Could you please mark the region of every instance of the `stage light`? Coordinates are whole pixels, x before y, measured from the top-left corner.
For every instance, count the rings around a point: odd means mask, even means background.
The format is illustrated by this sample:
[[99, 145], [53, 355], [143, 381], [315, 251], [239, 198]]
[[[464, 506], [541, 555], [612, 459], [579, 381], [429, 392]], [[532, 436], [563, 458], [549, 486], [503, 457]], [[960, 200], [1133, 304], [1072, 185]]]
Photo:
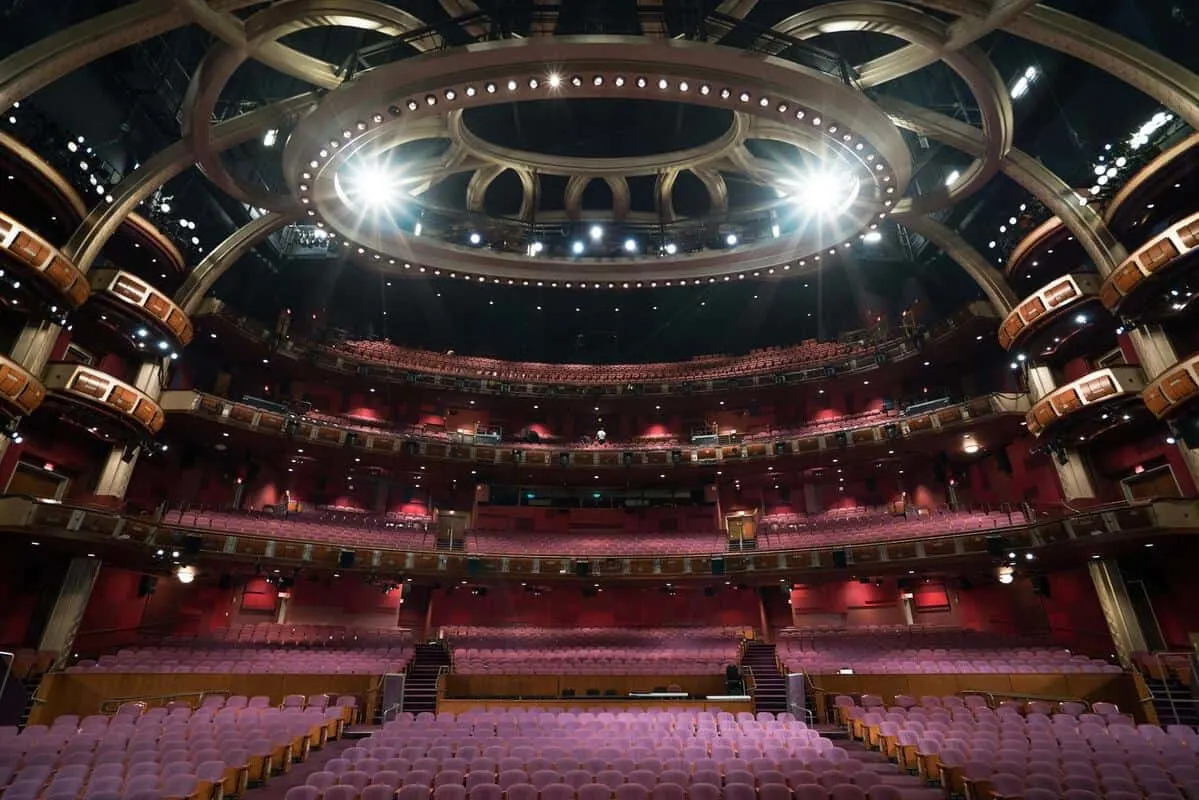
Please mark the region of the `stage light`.
[[676, 255], [678, 247], [673, 243], [667, 243], [665, 246], [665, 252], [669, 255]]
[[637, 245], [634, 239], [625, 239], [624, 246], [624, 250], [629, 253], [635, 253], [637, 250]]
[[548, 77], [548, 83], [551, 88], [557, 89], [561, 84], [561, 78], [560, 74], [556, 73], [551, 73]]
[[592, 241], [599, 241], [603, 235], [603, 228], [599, 225], [592, 225], [589, 230], [589, 235]]
[[881, 242], [883, 237], [880, 231], [870, 231], [863, 236], [863, 241], [868, 244], [875, 244]]
[[271, 128], [264, 133], [263, 140], [263, 146], [268, 148], [272, 147], [277, 143], [278, 135], [278, 129]]
[[947, 187], [951, 187], [960, 179], [961, 175], [960, 171], [955, 169], [949, 173], [945, 180], [945, 184]]
[[387, 209], [397, 201], [400, 195], [400, 189], [397, 171], [383, 164], [361, 164], [353, 171], [348, 182], [348, 193], [353, 200], [370, 209], [377, 210]]
[[725, 238], [726, 245], [731, 246], [735, 246], [738, 241], [737, 235], [733, 233], [729, 233]]
[[1007, 585], [1013, 583], [1014, 579], [1014, 571], [1012, 567], [1008, 566], [1002, 566], [997, 569], [997, 579], [999, 583]]
[[830, 170], [820, 170], [801, 176], [794, 184], [794, 196], [796, 204], [809, 213], [827, 216], [841, 213], [853, 197], [856, 189], [855, 181], [846, 173]]
[[571, 246], [571, 250], [574, 255], [581, 255], [584, 251], [584, 244], [580, 241], [574, 241]]
[[479, 245], [482, 240], [480, 234], [476, 232], [472, 232], [469, 237], [469, 240], [472, 245]]
[[185, 584], [190, 584], [195, 580], [196, 574], [194, 567], [188, 566], [181, 566], [176, 569], [175, 575], [179, 582]]

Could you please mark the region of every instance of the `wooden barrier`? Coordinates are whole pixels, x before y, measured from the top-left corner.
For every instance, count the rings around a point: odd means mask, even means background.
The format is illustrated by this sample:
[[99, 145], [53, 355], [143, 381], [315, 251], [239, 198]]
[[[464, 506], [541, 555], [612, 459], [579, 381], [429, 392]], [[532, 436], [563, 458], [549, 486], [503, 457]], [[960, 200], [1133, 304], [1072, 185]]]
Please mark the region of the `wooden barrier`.
[[472, 675], [450, 674], [445, 679], [444, 696], [449, 699], [524, 698], [560, 698], [564, 690], [573, 689], [577, 698], [582, 699], [588, 690], [606, 691], [613, 690], [617, 696], [626, 696], [631, 692], [644, 692], [673, 685], [690, 694], [699, 696], [725, 693], [725, 675], [493, 675]]
[[1103, 701], [1115, 703], [1122, 711], [1131, 715], [1139, 722], [1146, 722], [1133, 675], [1126, 673], [1096, 674], [1085, 673], [991, 674], [987, 673], [949, 674], [928, 674], [882, 675], [856, 674], [809, 675], [812, 685], [821, 691], [817, 693], [817, 716], [823, 720], [833, 697], [839, 694], [873, 694], [882, 696], [888, 704], [897, 693], [915, 697], [952, 695], [962, 691], [971, 690], [1050, 697], [1077, 698], [1090, 702]]
[[437, 706], [438, 712], [462, 712], [470, 710], [482, 710], [502, 712], [507, 710], [535, 708], [550, 712], [580, 709], [587, 711], [610, 712], [636, 711], [653, 709], [670, 711], [675, 707], [693, 709], [699, 707], [712, 712], [726, 711], [732, 713], [754, 711], [752, 701], [735, 701], [667, 700], [656, 698], [640, 700], [626, 697], [607, 699], [591, 697], [551, 700], [491, 700], [469, 699], [440, 699]]
[[373, 675], [265, 674], [171, 673], [75, 673], [62, 672], [46, 675], [38, 691], [39, 700], [30, 717], [30, 724], [50, 724], [55, 717], [65, 714], [85, 715], [98, 713], [102, 702], [115, 697], [149, 697], [191, 692], [224, 691], [237, 695], [270, 697], [273, 705], [280, 705], [287, 694], [317, 695], [322, 693], [356, 695], [363, 709], [363, 719], [373, 719], [379, 676]]

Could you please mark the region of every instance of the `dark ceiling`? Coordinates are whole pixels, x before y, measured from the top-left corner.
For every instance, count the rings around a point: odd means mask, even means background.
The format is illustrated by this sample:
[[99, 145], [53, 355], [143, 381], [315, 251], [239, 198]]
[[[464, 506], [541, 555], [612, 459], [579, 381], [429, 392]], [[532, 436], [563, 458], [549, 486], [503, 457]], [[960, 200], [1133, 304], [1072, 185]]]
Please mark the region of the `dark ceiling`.
[[[327, 318], [344, 327], [418, 346], [548, 360], [653, 360], [716, 351], [736, 351], [859, 327], [867, 305], [885, 305], [892, 318], [903, 303], [919, 297], [941, 314], [981, 295], [962, 271], [920, 240], [889, 229], [879, 248], [857, 252], [852, 266], [830, 266], [820, 282], [820, 310], [813, 308], [800, 280], [637, 292], [512, 289], [441, 281], [385, 279], [337, 259], [289, 264], [268, 244], [220, 283], [217, 290], [234, 304], [267, 317], [286, 305], [327, 310]], [[212, 41], [208, 33], [191, 26], [100, 59], [30, 99], [64, 133], [85, 135], [115, 170], [125, 172], [178, 138], [179, 110], [191, 74]], [[1034, 65], [1042, 74], [1027, 95], [1015, 101], [1016, 143], [1077, 187], [1089, 184], [1093, 161], [1108, 143], [1123, 140], [1160, 107], [1124, 83], [1079, 62], [1001, 32], [979, 42], [1008, 83]], [[500, 144], [549, 153], [602, 156], [661, 152], [701, 143], [721, 134], [727, 117], [683, 105], [593, 102], [564, 104], [550, 101], [491, 108], [468, 115], [471, 129]], [[636, 34], [661, 23], [669, 35], [696, 35], [707, 17], [706, 34], [731, 46], [749, 47], [782, 18], [822, 3], [814, 0], [760, 0], [743, 23], [732, 25], [709, 16], [718, 0], [664, 0], [648, 15], [631, 0], [565, 0], [551, 8], [525, 0], [477, 0], [492, 35], [526, 35], [538, 27], [562, 34]], [[1195, 2], [1144, 2], [1140, 0], [1051, 0], [1048, 4], [1110, 28], [1196, 70], [1199, 54], [1193, 44], [1199, 13]], [[120, 4], [114, 0], [14, 1], [0, 9], [0, 57], [50, 33]], [[247, 219], [247, 210], [212, 188], [195, 169], [171, 181], [166, 190], [178, 212], [198, 222], [202, 247], [212, 247]], [[291, 35], [285, 43], [356, 70], [413, 53], [407, 45], [392, 46], [372, 33], [328, 28]], [[981, 250], [1028, 194], [999, 176], [989, 186], [945, 215], [945, 221]], [[939, 64], [875, 90], [977, 123], [977, 111], [960, 80]], [[899, 42], [866, 32], [822, 36], [786, 55], [825, 68], [854, 64], [899, 47]], [[308, 87], [252, 62], [239, 69], [218, 110], [226, 116]], [[951, 149], [909, 138], [916, 164], [916, 188], [935, 186], [969, 160]], [[253, 142], [226, 155], [235, 172], [277, 185], [278, 152]], [[454, 24], [436, 0], [397, 0], [455, 46], [472, 41], [465, 28]], [[683, 212], [703, 213], [702, 187], [683, 183], [681, 193]], [[652, 204], [646, 187], [633, 186], [634, 208]], [[506, 205], [489, 197], [489, 209]]]

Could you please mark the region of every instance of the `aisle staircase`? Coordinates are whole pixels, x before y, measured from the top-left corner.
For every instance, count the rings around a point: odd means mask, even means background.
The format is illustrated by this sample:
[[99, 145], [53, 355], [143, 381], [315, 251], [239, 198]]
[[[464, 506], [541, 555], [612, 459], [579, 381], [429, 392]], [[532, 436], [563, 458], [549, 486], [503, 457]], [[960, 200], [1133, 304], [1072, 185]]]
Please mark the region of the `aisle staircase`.
[[1199, 726], [1199, 702], [1188, 687], [1172, 675], [1162, 679], [1153, 678], [1146, 675], [1144, 679], [1150, 694], [1157, 717], [1162, 726], [1180, 724], [1178, 725]]
[[743, 668], [749, 666], [755, 682], [754, 701], [755, 710], [776, 713], [787, 711], [786, 678], [778, 671], [775, 646], [757, 641], [748, 641], [740, 662]]
[[416, 644], [414, 657], [408, 666], [403, 695], [403, 711], [415, 714], [425, 711], [436, 712], [437, 680], [442, 667], [448, 668], [451, 663], [450, 654], [442, 643]]

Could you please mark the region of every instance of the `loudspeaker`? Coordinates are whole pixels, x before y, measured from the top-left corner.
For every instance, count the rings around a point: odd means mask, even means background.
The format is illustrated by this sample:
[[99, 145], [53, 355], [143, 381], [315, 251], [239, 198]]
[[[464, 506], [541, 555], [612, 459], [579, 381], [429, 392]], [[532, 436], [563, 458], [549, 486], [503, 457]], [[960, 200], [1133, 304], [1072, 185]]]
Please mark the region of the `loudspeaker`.
[[901, 592], [911, 590], [913, 586], [913, 582], [910, 578], [902, 577], [897, 580], [897, 587]]
[[876, 364], [881, 365], [885, 364], [888, 360], [885, 352], [876, 352], [874, 356], [874, 360]]
[[714, 557], [711, 562], [711, 574], [714, 576], [721, 576], [725, 574], [725, 562], [723, 557]]
[[231, 589], [233, 585], [233, 577], [228, 573], [221, 573], [218, 584], [220, 589], [225, 590]]
[[345, 447], [354, 447], [360, 445], [359, 437], [359, 433], [354, 431], [350, 431], [346, 432]]
[[672, 465], [677, 465], [681, 463], [682, 459], [682, 450], [672, 450], [670, 456], [671, 461]]
[[786, 442], [778, 441], [773, 444], [773, 451], [774, 455], [782, 455], [786, 453]]
[[833, 564], [834, 568], [843, 569], [847, 567], [847, 551], [842, 549], [840, 550], [834, 550], [832, 553]]
[[158, 581], [157, 577], [149, 575], [142, 575], [139, 581], [138, 590], [138, 597], [146, 597], [155, 593]]
[[877, 491], [877, 482], [876, 477], [870, 476], [865, 479], [864, 483], [866, 491], [871, 492]]
[[1009, 475], [1012, 474], [1012, 465], [1006, 449], [1000, 448], [995, 451], [995, 458], [997, 467], [999, 471]]
[[957, 588], [963, 591], [967, 591], [973, 589], [973, 582], [967, 577], [963, 576], [958, 578], [956, 581]]
[[825, 377], [834, 377], [836, 374], [836, 368], [831, 365], [826, 365], [823, 369], [823, 373]]
[[132, 462], [140, 451], [140, 446], [135, 444], [128, 444], [122, 449], [121, 460], [126, 463]]
[[703, 591], [705, 597], [714, 597], [717, 592], [716, 588], [711, 586], [706, 586]]
[[936, 460], [933, 465], [933, 476], [936, 482], [943, 484], [946, 483], [947, 478], [945, 464], [943, 460]]
[[338, 568], [353, 568], [355, 561], [355, 552], [353, 551], [344, 550], [339, 552], [338, 557]]
[[847, 446], [848, 442], [848, 437], [846, 431], [837, 431], [834, 436], [837, 445], [843, 447]]
[[1180, 437], [1187, 447], [1192, 449], [1199, 448], [1199, 415], [1191, 414], [1178, 419], [1174, 423]]
[[475, 577], [479, 575], [481, 570], [481, 563], [479, 559], [473, 557], [468, 559], [467, 564], [467, 574], [471, 577]]
[[404, 454], [410, 456], [415, 456], [419, 454], [419, 443], [411, 440], [404, 441], [403, 450]]
[[590, 563], [587, 561], [576, 561], [575, 566], [576, 575], [579, 577], [588, 577], [590, 574]]
[[565, 467], [570, 467], [570, 452], [564, 452], [559, 454], [559, 460], [560, 466]]
[[786, 384], [787, 380], [786, 375], [782, 374], [775, 374], [773, 377], [773, 383], [776, 385], [782, 385]]
[[1033, 593], [1040, 596], [1049, 597], [1051, 593], [1050, 583], [1045, 575], [1033, 575], [1030, 580], [1033, 588]]
[[523, 452], [517, 448], [512, 451], [512, 459], [514, 464], [520, 464], [523, 459]]
[[1001, 556], [1008, 551], [1006, 540], [1003, 536], [999, 535], [986, 536], [986, 545], [988, 554], [992, 556]]
[[633, 465], [634, 461], [634, 454], [628, 451], [622, 452], [622, 459], [624, 466], [628, 467]]
[[184, 539], [182, 551], [185, 555], [194, 556], [199, 554], [203, 540], [202, 536], [196, 535], [187, 535]]
[[900, 430], [897, 424], [891, 423], [884, 426], [884, 438], [887, 440], [894, 440], [900, 438]]

